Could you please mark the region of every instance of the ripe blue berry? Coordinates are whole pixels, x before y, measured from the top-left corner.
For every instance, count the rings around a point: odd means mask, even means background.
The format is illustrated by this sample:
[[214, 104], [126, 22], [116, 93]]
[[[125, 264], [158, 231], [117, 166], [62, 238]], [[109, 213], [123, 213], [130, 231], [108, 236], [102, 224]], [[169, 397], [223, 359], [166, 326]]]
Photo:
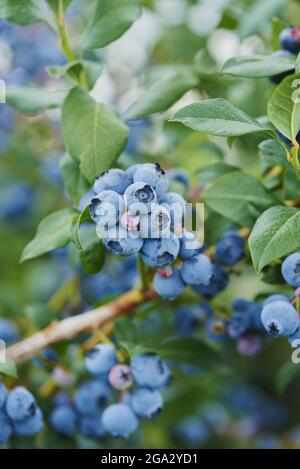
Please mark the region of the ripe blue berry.
[[17, 434], [24, 436], [32, 436], [37, 434], [41, 432], [44, 426], [43, 417], [41, 412], [40, 409], [37, 409], [35, 414], [31, 417], [21, 422], [15, 422], [14, 425], [14, 430], [15, 430]]
[[0, 412], [0, 444], [2, 444], [6, 443], [12, 434], [13, 430], [12, 426], [9, 419], [5, 413], [1, 411]]
[[155, 268], [159, 268], [164, 267], [174, 262], [178, 255], [180, 245], [179, 240], [174, 235], [169, 238], [164, 238], [156, 240], [152, 240], [150, 239], [145, 241], [141, 252], [144, 263], [150, 267]]
[[130, 256], [135, 254], [141, 250], [143, 245], [143, 239], [138, 236], [137, 234], [131, 233], [124, 228], [118, 226], [117, 229], [113, 227], [105, 231], [104, 235], [103, 242], [106, 248], [111, 252], [119, 256]]
[[268, 333], [274, 337], [279, 336], [287, 336], [291, 335], [295, 332], [298, 327], [299, 323], [299, 317], [297, 312], [294, 307], [290, 304], [284, 301], [277, 301], [272, 303], [271, 303], [264, 307], [261, 314], [261, 319], [264, 326]]
[[90, 209], [91, 216], [95, 223], [99, 224], [99, 225], [108, 227], [117, 225], [119, 221], [124, 208], [123, 200], [121, 196], [116, 192], [110, 190], [106, 190], [101, 192], [95, 197], [91, 200]]
[[205, 443], [209, 437], [210, 434], [209, 429], [206, 423], [202, 421], [199, 417], [188, 417], [181, 423], [176, 433], [180, 439], [181, 439], [186, 443], [193, 445], [199, 445]]
[[286, 282], [290, 285], [294, 287], [300, 287], [300, 252], [295, 252], [295, 253], [287, 257], [284, 261], [282, 265], [282, 274]]
[[87, 438], [102, 438], [105, 436], [105, 432], [102, 423], [102, 415], [98, 415], [100, 416], [96, 416], [90, 417], [84, 416], [80, 418], [79, 425], [80, 433]]
[[195, 256], [203, 252], [204, 248], [203, 244], [198, 241], [193, 233], [189, 232], [185, 232], [181, 238], [180, 239], [180, 246], [179, 257], [184, 260]]
[[108, 373], [111, 369], [117, 362], [117, 358], [116, 353], [114, 347], [108, 344], [99, 344], [92, 349], [88, 352], [85, 360], [86, 366], [89, 372], [94, 375], [99, 375]]
[[9, 417], [14, 421], [23, 421], [35, 415], [37, 408], [34, 396], [27, 390], [23, 387], [17, 387], [9, 393], [6, 402], [6, 411]]
[[154, 189], [156, 193], [158, 198], [165, 194], [168, 188], [169, 182], [164, 170], [161, 168], [159, 164], [146, 163], [140, 167], [138, 167], [134, 174], [134, 182], [138, 183], [142, 182], [150, 185]]
[[298, 342], [299, 340], [299, 344], [297, 344], [297, 348], [299, 348], [300, 346], [300, 323], [299, 325], [294, 333], [288, 337], [289, 342], [292, 346], [294, 345], [293, 342], [297, 340]]
[[233, 231], [229, 231], [223, 236], [221, 240], [217, 243], [216, 248], [216, 258], [218, 262], [222, 265], [226, 266], [233, 265], [240, 261], [244, 257], [245, 253], [244, 248], [244, 240], [238, 233]]
[[212, 275], [209, 281], [209, 285], [193, 285], [193, 289], [198, 293], [208, 298], [214, 297], [216, 295], [220, 292], [224, 290], [228, 284], [229, 279], [228, 276], [222, 268], [212, 265]]
[[50, 423], [53, 428], [59, 433], [66, 435], [70, 435], [76, 432], [78, 424], [78, 420], [77, 415], [73, 409], [69, 406], [59, 406], [53, 410], [50, 416]]
[[245, 312], [235, 312], [231, 317], [229, 320], [228, 325], [228, 333], [229, 337], [234, 338], [240, 338], [250, 327], [250, 315], [247, 311]]
[[224, 321], [220, 319], [216, 318], [211, 318], [206, 322], [205, 326], [205, 330], [208, 337], [209, 338], [217, 342], [224, 340], [226, 337], [226, 327]]
[[285, 28], [280, 34], [280, 37], [279, 37], [282, 48], [294, 54], [298, 54], [300, 51], [300, 28], [294, 27], [287, 27], [289, 28]]
[[0, 340], [4, 341], [6, 344], [10, 344], [14, 342], [18, 339], [18, 333], [17, 328], [14, 322], [7, 320], [2, 319], [1, 321], [0, 319]]
[[172, 181], [170, 182], [174, 181], [179, 183], [183, 185], [185, 189], [187, 188], [189, 184], [189, 180], [187, 172], [183, 169], [171, 169], [167, 171], [167, 177]]
[[264, 302], [263, 303], [263, 307], [268, 306], [266, 305], [273, 303], [271, 302], [280, 301], [284, 301], [288, 303], [289, 303], [289, 299], [285, 295], [279, 294], [275, 294], [266, 298]]
[[212, 315], [212, 310], [209, 304], [205, 303], [200, 304], [195, 306], [189, 306], [187, 305], [179, 307], [176, 312], [174, 320], [174, 324], [177, 330], [180, 334], [188, 336], [194, 334], [197, 330], [202, 322]]
[[134, 176], [137, 170], [138, 169], [142, 167], [144, 165], [140, 164], [136, 164], [132, 165], [125, 171], [126, 173], [132, 180], [133, 181]]
[[236, 298], [232, 303], [232, 309], [235, 311], [244, 312], [242, 311], [247, 311], [248, 308], [251, 303], [250, 301], [243, 298]]
[[107, 171], [100, 176], [100, 177], [96, 179], [93, 187], [96, 195], [105, 190], [111, 190], [117, 192], [122, 195], [130, 184], [132, 184], [132, 179], [123, 171], [119, 169], [114, 168]]
[[139, 423], [137, 418], [131, 409], [127, 405], [123, 404], [113, 404], [106, 408], [102, 416], [102, 424], [105, 431], [111, 434], [115, 437], [122, 437], [126, 438], [138, 428]]
[[262, 323], [261, 316], [261, 314], [263, 307], [260, 303], [253, 302], [249, 302], [248, 312], [250, 317], [250, 329], [256, 331], [260, 332], [264, 331], [264, 327]]
[[131, 365], [132, 373], [138, 385], [143, 387], [147, 387], [153, 389], [160, 388], [164, 387], [168, 385], [172, 377], [170, 372], [167, 366], [157, 355], [153, 354], [146, 354], [135, 356], [132, 360]]
[[182, 265], [181, 271], [181, 275], [183, 279], [187, 284], [192, 285], [197, 285], [201, 284], [204, 285], [208, 285], [212, 274], [212, 265], [210, 259], [206, 256], [202, 254], [193, 257], [185, 260]]
[[185, 287], [185, 285], [181, 277], [180, 273], [177, 269], [173, 269], [173, 270], [170, 276], [166, 276], [162, 275], [157, 271], [154, 277], [154, 289], [159, 295], [168, 300], [173, 300], [177, 298], [183, 291]]
[[0, 409], [2, 409], [5, 403], [6, 399], [8, 395], [8, 393], [6, 387], [5, 388], [4, 384], [0, 383]]
[[141, 216], [140, 219], [139, 233], [142, 238], [151, 238], [149, 239], [168, 237], [170, 234], [171, 219], [170, 214], [166, 208], [161, 205], [153, 204], [151, 209], [151, 213]]
[[163, 405], [163, 400], [161, 395], [159, 391], [145, 388], [140, 388], [132, 393], [130, 401], [131, 402], [131, 406], [136, 415], [140, 417], [149, 418], [153, 418], [161, 412]]
[[151, 212], [152, 205], [157, 202], [157, 195], [153, 187], [148, 184], [144, 182], [137, 182], [130, 185], [126, 190], [124, 196], [124, 201], [126, 206], [131, 213], [135, 215], [139, 215], [149, 213]]
[[101, 381], [95, 381], [86, 381], [81, 384], [77, 390], [74, 395], [74, 404], [77, 411], [84, 415], [92, 416], [102, 411], [106, 405], [111, 396], [111, 392], [107, 384]]
[[185, 216], [186, 208], [186, 202], [183, 197], [179, 194], [174, 192], [168, 192], [160, 199], [160, 203], [167, 209], [170, 214], [171, 218], [171, 224], [174, 229], [178, 223], [181, 227]]

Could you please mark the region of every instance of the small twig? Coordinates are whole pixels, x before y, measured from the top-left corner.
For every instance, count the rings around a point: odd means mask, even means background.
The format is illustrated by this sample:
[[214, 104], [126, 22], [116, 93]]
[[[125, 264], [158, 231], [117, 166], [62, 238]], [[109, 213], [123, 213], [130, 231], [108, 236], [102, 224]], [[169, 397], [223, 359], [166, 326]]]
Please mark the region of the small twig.
[[134, 289], [108, 304], [82, 314], [68, 318], [58, 322], [53, 323], [43, 330], [36, 333], [28, 338], [17, 343], [8, 348], [6, 355], [8, 360], [12, 360], [21, 363], [34, 357], [43, 350], [60, 341], [72, 338], [86, 331], [91, 331], [104, 326], [104, 325], [122, 315], [130, 312], [140, 305], [152, 299], [157, 295], [151, 290], [145, 291], [140, 289]]

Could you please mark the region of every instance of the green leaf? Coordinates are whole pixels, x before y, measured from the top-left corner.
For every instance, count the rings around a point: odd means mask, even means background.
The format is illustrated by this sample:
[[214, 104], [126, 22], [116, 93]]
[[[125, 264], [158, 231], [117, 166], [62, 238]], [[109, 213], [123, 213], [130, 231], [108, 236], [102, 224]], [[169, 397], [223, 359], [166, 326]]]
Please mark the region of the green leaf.
[[4, 362], [0, 362], [0, 374], [8, 375], [9, 376], [13, 378], [17, 378], [18, 377], [17, 368], [15, 362], [10, 360], [8, 360]]
[[300, 187], [299, 180], [294, 170], [289, 170], [284, 173], [283, 179], [284, 183], [284, 199], [287, 200], [293, 200], [300, 198]]
[[61, 159], [60, 164], [61, 171], [63, 176], [64, 184], [72, 200], [77, 205], [83, 196], [89, 189], [89, 185], [85, 178], [81, 174], [78, 162], [71, 158], [69, 154], [65, 154]]
[[43, 111], [47, 109], [57, 108], [61, 106], [64, 100], [66, 95], [66, 91], [62, 90], [48, 90], [40, 88], [13, 87], [8, 89], [6, 95], [6, 100], [8, 104], [16, 109], [21, 112], [28, 113], [35, 113]]
[[285, 6], [285, 0], [256, 0], [250, 4], [251, 6], [244, 11], [242, 13], [238, 31], [239, 36], [243, 39], [257, 32], [261, 31], [273, 16], [280, 14]]
[[249, 238], [249, 245], [254, 267], [258, 273], [266, 266], [276, 259], [278, 259], [300, 248], [300, 210], [293, 208], [282, 206], [278, 206], [267, 209], [257, 220]]
[[64, 103], [62, 111], [62, 131], [66, 147], [72, 157], [80, 163], [80, 171], [88, 181], [92, 183], [101, 173], [109, 169], [123, 151], [127, 143], [128, 135], [128, 129], [111, 107], [105, 104], [98, 103], [92, 98], [82, 88], [78, 87], [71, 91]]
[[196, 87], [199, 83], [199, 79], [196, 74], [193, 68], [189, 67], [178, 67], [166, 70], [155, 76], [155, 80], [150, 85], [146, 91], [128, 110], [125, 115], [126, 119], [134, 119], [150, 115], [154, 113], [167, 111], [166, 110], [171, 106], [186, 92], [192, 88]]
[[165, 340], [160, 347], [158, 352], [161, 358], [167, 360], [173, 360], [180, 363], [187, 364], [198, 367], [205, 370], [211, 371], [220, 365], [220, 355], [206, 343], [200, 339], [191, 337], [187, 338], [176, 337]]
[[116, 40], [125, 33], [136, 19], [140, 16], [142, 11], [138, 0], [97, 0], [95, 10], [92, 14], [83, 39], [83, 47], [87, 49], [92, 49], [101, 48]]
[[216, 162], [216, 163], [206, 166], [197, 171], [197, 176], [198, 176], [201, 183], [201, 186], [205, 188], [217, 179], [224, 175], [234, 171], [238, 171], [238, 168], [227, 164], [223, 162]]
[[223, 66], [222, 73], [240, 77], [253, 78], [268, 77], [285, 72], [295, 70], [295, 58], [292, 56], [285, 56], [281, 57], [270, 55], [254, 55], [252, 56], [248, 56], [234, 57], [228, 60]]
[[88, 274], [95, 274], [99, 272], [102, 268], [104, 264], [105, 258], [105, 249], [102, 242], [99, 241], [92, 244], [80, 252], [80, 260], [84, 271]]
[[272, 165], [279, 165], [288, 169], [292, 168], [289, 162], [288, 162], [286, 153], [283, 146], [280, 143], [273, 139], [268, 139], [263, 141], [259, 145], [259, 149], [261, 152], [265, 161]]
[[70, 62], [64, 65], [53, 65], [46, 68], [47, 73], [51, 76], [57, 79], [61, 78], [66, 75], [76, 83], [80, 83], [82, 73], [86, 73], [85, 74], [87, 80], [88, 90], [92, 89], [100, 75], [102, 71], [103, 67], [101, 63], [88, 60], [75, 60], [77, 61]]
[[300, 104], [297, 89], [300, 83], [300, 74], [293, 74], [282, 81], [275, 89], [268, 103], [268, 116], [273, 125], [285, 136], [291, 140], [295, 139], [297, 134], [300, 129]]
[[190, 128], [210, 134], [218, 136], [236, 136], [267, 130], [259, 122], [237, 108], [227, 101], [221, 98], [205, 100], [187, 106], [178, 111], [171, 120], [174, 122], [180, 122]]
[[72, 233], [72, 240], [76, 246], [79, 250], [84, 250], [85, 248], [83, 241], [81, 238], [80, 229], [81, 225], [86, 222], [90, 222], [93, 223], [93, 221], [90, 214], [90, 209], [88, 205], [81, 213], [74, 223]]
[[34, 258], [53, 250], [65, 246], [71, 239], [72, 227], [76, 213], [72, 208], [65, 208], [51, 214], [44, 219], [39, 225], [35, 237], [24, 249], [21, 258], [21, 262]]
[[204, 191], [203, 196], [204, 201], [207, 205], [218, 213], [227, 218], [242, 226], [251, 227], [255, 220], [255, 217], [275, 203], [275, 199], [271, 196], [257, 179], [246, 173], [239, 171], [234, 171], [219, 178]]
[[54, 29], [56, 29], [56, 24], [55, 19], [51, 10], [45, 0], [0, 0], [0, 19], [5, 19], [11, 22], [19, 24], [29, 24], [40, 21], [44, 21], [45, 22]]

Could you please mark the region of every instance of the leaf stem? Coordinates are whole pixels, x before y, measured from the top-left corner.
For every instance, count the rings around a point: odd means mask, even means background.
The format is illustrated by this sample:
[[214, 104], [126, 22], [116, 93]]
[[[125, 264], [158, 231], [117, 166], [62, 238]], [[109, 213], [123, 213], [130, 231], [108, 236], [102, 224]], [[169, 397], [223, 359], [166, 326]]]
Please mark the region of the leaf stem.
[[148, 288], [148, 281], [145, 266], [141, 257], [141, 255], [138, 255], [138, 268], [141, 280], [142, 288], [145, 290], [149, 289]]

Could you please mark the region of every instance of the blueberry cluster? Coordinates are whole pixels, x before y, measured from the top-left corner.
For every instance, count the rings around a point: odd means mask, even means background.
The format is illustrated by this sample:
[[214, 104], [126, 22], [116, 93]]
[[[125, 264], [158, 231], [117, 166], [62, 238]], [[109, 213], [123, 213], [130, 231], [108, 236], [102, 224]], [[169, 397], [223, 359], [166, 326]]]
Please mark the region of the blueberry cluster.
[[[106, 344], [100, 344], [91, 350], [86, 357], [86, 367], [94, 378], [81, 384], [70, 401], [67, 396], [58, 396], [55, 402], [55, 408], [50, 417], [51, 424], [56, 431], [65, 435], [70, 435], [78, 431], [87, 438], [101, 438], [108, 434], [117, 437], [127, 437], [138, 428], [140, 418], [152, 418], [160, 412], [163, 406], [163, 399], [159, 390], [167, 386], [171, 379], [171, 374], [166, 364], [156, 354], [146, 354], [134, 356], [131, 361], [130, 366], [118, 363], [117, 355], [113, 346]], [[119, 395], [118, 403], [108, 405], [117, 391]]]
[[32, 436], [37, 434], [42, 431], [44, 425], [42, 413], [37, 405], [34, 397], [28, 390], [23, 387], [15, 387], [12, 391], [8, 391], [4, 385], [0, 383], [0, 443], [2, 444], [6, 443], [14, 432], [19, 435], [24, 436]]
[[[126, 172], [119, 169], [111, 169], [100, 176], [95, 182], [93, 188], [96, 195], [92, 199], [90, 205], [91, 217], [97, 225], [97, 233], [103, 240], [105, 247], [116, 255], [125, 256], [140, 254], [142, 261], [149, 267], [156, 270], [154, 277], [154, 288], [158, 294], [169, 300], [173, 300], [182, 293], [186, 285], [192, 286], [196, 291], [205, 296], [213, 296], [227, 285], [227, 279], [222, 267], [214, 266], [210, 260], [203, 252], [203, 245], [198, 242], [194, 234], [185, 230], [184, 226], [187, 204], [183, 197], [177, 192], [167, 192], [169, 181], [165, 171], [157, 164], [146, 163], [131, 166]], [[237, 263], [244, 255], [244, 240], [236, 231], [228, 231], [218, 243], [216, 250], [216, 262], [222, 266], [231, 266]]]
[[[275, 52], [272, 54], [276, 57], [290, 57], [296, 55], [300, 52], [300, 28], [291, 26], [282, 30], [279, 37], [280, 42], [282, 49]], [[270, 79], [274, 84], [278, 84], [286, 77], [295, 72], [293, 71], [287, 71], [270, 77]]]
[[6, 319], [1, 319], [0, 322], [0, 340], [5, 341], [3, 342], [8, 345], [14, 342], [18, 339], [19, 335], [18, 330], [16, 325], [13, 321]]
[[[264, 303], [261, 315], [261, 319], [264, 327], [269, 334], [274, 337], [281, 336], [287, 336], [291, 345], [295, 340], [300, 339], [300, 328], [299, 313], [297, 310], [299, 307], [300, 267], [300, 252], [295, 252], [285, 259], [282, 265], [282, 275], [287, 284], [297, 289], [296, 290], [294, 300], [295, 305], [293, 305], [289, 298], [280, 294], [276, 294], [268, 297]], [[296, 345], [299, 346], [300, 342]]]

